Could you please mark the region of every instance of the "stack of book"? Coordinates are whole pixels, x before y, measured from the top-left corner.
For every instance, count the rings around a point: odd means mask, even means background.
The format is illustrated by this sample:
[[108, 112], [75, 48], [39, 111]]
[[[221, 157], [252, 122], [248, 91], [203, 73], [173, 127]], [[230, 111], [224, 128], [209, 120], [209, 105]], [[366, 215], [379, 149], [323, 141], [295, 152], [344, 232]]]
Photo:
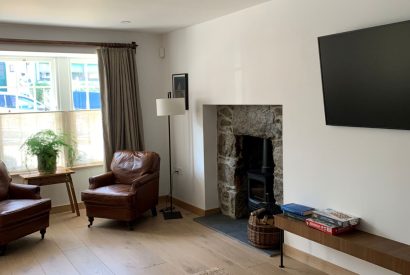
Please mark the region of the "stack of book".
[[314, 208], [299, 204], [291, 203], [287, 204], [283, 204], [281, 208], [284, 214], [284, 215], [300, 220], [304, 221], [312, 215]]
[[355, 226], [359, 224], [360, 219], [356, 217], [331, 209], [326, 209], [324, 210], [316, 210], [312, 211], [312, 216], [306, 219], [305, 220], [306, 224], [311, 227], [319, 230], [329, 234], [335, 235], [346, 232], [350, 231], [355, 228]]

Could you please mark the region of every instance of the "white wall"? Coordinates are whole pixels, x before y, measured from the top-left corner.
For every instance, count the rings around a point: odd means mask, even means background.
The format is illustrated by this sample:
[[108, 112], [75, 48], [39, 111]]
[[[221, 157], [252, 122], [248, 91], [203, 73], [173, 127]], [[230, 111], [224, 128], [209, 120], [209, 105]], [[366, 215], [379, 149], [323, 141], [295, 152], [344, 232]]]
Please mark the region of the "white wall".
[[[175, 196], [201, 208], [212, 208], [218, 205], [205, 203], [216, 199], [205, 200], [204, 149], [203, 115], [203, 104], [283, 104], [284, 202], [297, 202], [321, 208], [330, 207], [363, 217], [362, 229], [405, 243], [410, 244], [409, 196], [410, 192], [410, 131], [325, 126], [317, 40], [318, 36], [410, 19], [410, 2], [406, 0], [309, 0], [275, 0], [211, 21], [173, 32], [164, 36], [163, 43], [167, 53], [164, 85], [170, 86], [169, 78], [172, 73], [189, 73], [190, 110], [187, 115], [174, 121], [175, 165], [183, 169], [184, 175], [175, 177]], [[287, 234], [286, 242], [294, 247], [361, 274], [389, 274], [389, 271], [297, 237]]]
[[[167, 136], [166, 119], [156, 118], [155, 99], [161, 97], [166, 97], [166, 92], [163, 88], [162, 77], [161, 71], [163, 66], [163, 60], [159, 58], [158, 51], [161, 44], [161, 36], [155, 34], [151, 34], [123, 31], [113, 31], [90, 29], [32, 26], [28, 25], [6, 24], [0, 24], [0, 38], [57, 40], [80, 41], [112, 42], [127, 43], [134, 41], [139, 45], [136, 50], [137, 60], [137, 64], [144, 129], [144, 137], [146, 150], [157, 151], [161, 156], [160, 194], [163, 195], [168, 192], [169, 181], [168, 164], [168, 152], [167, 143], [163, 138]], [[5, 50], [40, 51], [86, 53], [96, 53], [95, 48], [29, 46], [0, 44], [0, 51]], [[103, 172], [103, 167], [77, 169], [77, 173], [73, 176], [73, 180], [76, 186], [77, 195], [78, 199], [80, 192], [88, 187], [88, 177]], [[59, 186], [43, 187], [45, 196], [50, 196], [54, 205], [69, 204], [64, 185]]]

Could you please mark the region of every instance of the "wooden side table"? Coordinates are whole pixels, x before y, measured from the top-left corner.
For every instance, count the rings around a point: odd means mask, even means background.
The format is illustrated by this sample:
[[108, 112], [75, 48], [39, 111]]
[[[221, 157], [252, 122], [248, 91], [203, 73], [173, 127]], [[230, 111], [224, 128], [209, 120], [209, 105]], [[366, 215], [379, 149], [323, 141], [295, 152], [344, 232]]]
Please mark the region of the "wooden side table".
[[56, 184], [65, 183], [66, 186], [72, 212], [77, 214], [77, 216], [80, 216], [79, 208], [75, 194], [75, 190], [71, 176], [75, 172], [69, 169], [63, 168], [58, 168], [54, 174], [40, 174], [38, 171], [25, 174], [18, 174], [24, 181], [24, 183], [31, 185], [43, 186]]
[[[275, 227], [280, 229], [297, 235], [320, 244], [334, 249], [355, 257], [396, 272], [402, 274], [410, 275], [410, 245], [405, 244], [359, 230], [356, 230], [338, 235], [331, 235], [307, 226], [303, 221], [299, 221], [281, 214], [274, 216]], [[283, 267], [283, 232], [281, 238], [281, 252], [280, 267]]]

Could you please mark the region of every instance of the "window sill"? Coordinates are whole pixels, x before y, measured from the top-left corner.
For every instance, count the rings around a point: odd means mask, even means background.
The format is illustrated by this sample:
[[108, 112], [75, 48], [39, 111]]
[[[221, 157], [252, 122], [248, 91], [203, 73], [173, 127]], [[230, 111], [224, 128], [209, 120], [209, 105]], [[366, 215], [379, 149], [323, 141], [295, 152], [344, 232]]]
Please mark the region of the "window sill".
[[71, 167], [66, 167], [73, 170], [77, 170], [89, 168], [98, 167], [102, 167], [104, 166], [103, 162], [99, 162], [95, 163], [85, 164], [75, 165]]
[[[104, 166], [103, 162], [95, 162], [97, 163], [83, 164], [79, 165], [75, 165], [71, 167], [65, 167], [75, 171], [78, 170], [89, 168], [99, 167], [103, 167]], [[13, 171], [9, 172], [9, 174], [11, 177], [20, 175], [21, 174], [30, 172], [37, 171], [37, 169], [31, 169], [29, 170], [25, 170]]]

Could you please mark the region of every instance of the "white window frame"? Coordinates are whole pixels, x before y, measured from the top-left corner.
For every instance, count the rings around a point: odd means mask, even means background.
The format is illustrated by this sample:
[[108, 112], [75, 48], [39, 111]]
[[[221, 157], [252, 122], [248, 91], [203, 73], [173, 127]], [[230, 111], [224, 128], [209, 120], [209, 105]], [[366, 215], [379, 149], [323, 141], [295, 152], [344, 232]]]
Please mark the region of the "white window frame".
[[[76, 58], [69, 58], [69, 71], [70, 69], [69, 79], [70, 85], [69, 83], [70, 91], [70, 100], [71, 98], [70, 110], [76, 111], [80, 111], [91, 110], [90, 108], [90, 104], [89, 97], [90, 89], [97, 88], [100, 90], [100, 86], [96, 87], [92, 87], [89, 83], [88, 77], [87, 73], [88, 73], [87, 65], [92, 64], [97, 64], [97, 68], [98, 66], [98, 60], [96, 57], [95, 59], [87, 58], [82, 59]], [[87, 84], [84, 88], [86, 91], [86, 96], [87, 100], [86, 109], [81, 109], [75, 110], [74, 107], [73, 97], [72, 76], [72, 65], [73, 63], [77, 63], [85, 65], [85, 69], [84, 72], [86, 79]]]
[[[44, 56], [46, 57], [28, 56], [8, 56], [0, 55], [0, 59], [2, 60], [11, 62], [12, 61], [18, 61], [27, 62], [25, 61], [34, 62], [38, 62], [45, 61], [50, 62], [51, 66], [51, 71], [53, 78], [52, 76], [51, 85], [51, 89], [55, 91], [56, 95], [57, 102], [56, 103], [56, 110], [49, 110], [52, 111], [56, 111], [60, 110], [60, 99], [59, 91], [56, 81], [57, 83], [58, 76], [57, 78], [56, 64], [56, 60], [55, 58]], [[34, 99], [34, 106], [38, 107], [37, 106], [37, 96], [35, 96]], [[33, 86], [34, 91], [35, 91], [37, 87], [40, 88], [45, 88], [41, 86], [34, 86]], [[3, 87], [10, 88], [9, 83], [7, 83], [7, 86], [0, 86]], [[25, 111], [17, 111], [15, 112], [11, 112], [14, 113], [22, 113]], [[36, 112], [48, 112], [46, 111], [33, 111]], [[17, 100], [17, 96], [20, 96], [16, 94], [16, 102]]]
[[[45, 111], [35, 111], [35, 113], [40, 113], [61, 112], [63, 115], [63, 121], [62, 126], [63, 132], [72, 132], [69, 125], [67, 122], [69, 116], [67, 112], [85, 112], [92, 111], [90, 112], [101, 111], [97, 109], [89, 110], [89, 102], [88, 97], [89, 89], [94, 87], [87, 86], [87, 109], [83, 110], [74, 110], [73, 94], [71, 82], [72, 73], [71, 70], [71, 64], [75, 62], [87, 65], [90, 64], [98, 64], [98, 60], [97, 57], [90, 57], [90, 54], [85, 54], [83, 59], [82, 54], [59, 54], [55, 55], [48, 53], [26, 53], [29, 55], [24, 55], [23, 53], [9, 52], [11, 53], [0, 52], [0, 60], [9, 61], [34, 61], [38, 62], [45, 61], [50, 62], [51, 66], [52, 80], [51, 78], [52, 88], [55, 91], [57, 99], [57, 110]], [[95, 166], [103, 165], [104, 158], [97, 162], [83, 162], [79, 164], [74, 164], [74, 167]], [[11, 114], [30, 113], [25, 111], [19, 111], [18, 112], [14, 112]], [[0, 150], [3, 148], [2, 139], [0, 138]], [[10, 113], [0, 113], [0, 115], [7, 115]], [[36, 97], [33, 104], [37, 104], [37, 99]], [[0, 137], [2, 136], [3, 134], [0, 129]], [[88, 81], [88, 75], [86, 75], [87, 83]], [[9, 82], [8, 84], [4, 87], [9, 87]], [[35, 92], [36, 86], [33, 86]], [[19, 171], [11, 171], [15, 173]]]

